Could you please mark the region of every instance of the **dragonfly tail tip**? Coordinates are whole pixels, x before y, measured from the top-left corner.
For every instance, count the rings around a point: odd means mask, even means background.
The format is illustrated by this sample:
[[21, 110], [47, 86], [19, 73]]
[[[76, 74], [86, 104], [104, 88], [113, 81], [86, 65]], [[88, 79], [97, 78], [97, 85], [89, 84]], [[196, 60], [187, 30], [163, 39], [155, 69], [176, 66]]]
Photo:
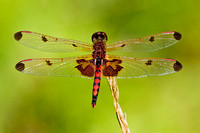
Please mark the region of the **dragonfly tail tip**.
[[92, 108], [94, 108], [96, 104], [94, 103], [92, 103]]

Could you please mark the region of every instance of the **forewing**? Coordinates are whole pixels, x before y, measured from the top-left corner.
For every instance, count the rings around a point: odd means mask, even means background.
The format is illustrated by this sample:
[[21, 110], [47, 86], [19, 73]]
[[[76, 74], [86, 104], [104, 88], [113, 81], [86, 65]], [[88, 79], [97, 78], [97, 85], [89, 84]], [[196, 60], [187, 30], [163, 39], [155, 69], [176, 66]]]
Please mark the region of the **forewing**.
[[40, 58], [23, 60], [18, 63], [17, 63], [15, 68], [19, 71], [25, 73], [37, 75], [47, 75], [56, 76], [75, 77], [93, 77], [94, 75], [94, 68], [92, 56], [85, 56], [83, 57], [62, 58]]
[[106, 76], [114, 76], [118, 78], [137, 78], [151, 76], [157, 76], [169, 74], [177, 72], [181, 70], [182, 68], [182, 64], [177, 61], [172, 59], [160, 58], [137, 58], [125, 57], [107, 56], [107, 60], [108, 60], [105, 64], [104, 62], [103, 71], [103, 75]]
[[181, 34], [177, 32], [171, 31], [167, 32], [165, 32], [148, 36], [137, 39], [132, 39], [116, 42], [112, 44], [107, 44], [107, 52], [118, 51], [125, 52], [129, 52], [146, 51], [156, 51], [156, 50], [165, 48], [170, 46], [177, 42], [177, 41], [181, 39]]
[[81, 52], [79, 51], [91, 52], [93, 49], [92, 45], [84, 42], [73, 40], [66, 39], [60, 38], [58, 38], [42, 34], [34, 32], [26, 31], [22, 31], [15, 33], [14, 37], [15, 39], [16, 40], [22, 44], [29, 47], [43, 51], [50, 52]]

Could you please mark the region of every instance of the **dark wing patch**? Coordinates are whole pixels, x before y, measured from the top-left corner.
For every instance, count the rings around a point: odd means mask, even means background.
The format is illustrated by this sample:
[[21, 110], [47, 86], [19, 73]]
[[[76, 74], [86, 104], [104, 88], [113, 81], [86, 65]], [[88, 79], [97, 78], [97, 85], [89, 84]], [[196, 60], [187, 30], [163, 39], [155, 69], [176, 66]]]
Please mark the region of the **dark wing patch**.
[[25, 64], [21, 62], [20, 62], [16, 64], [15, 68], [19, 71], [21, 72], [22, 71], [25, 69]]
[[180, 62], [176, 61], [176, 64], [175, 62], [173, 66], [174, 70], [175, 71], [177, 72], [181, 70], [183, 66], [182, 65]]
[[53, 64], [48, 60], [46, 60], [46, 64], [50, 66]]
[[42, 41], [47, 42], [48, 41], [46, 37], [44, 36], [42, 36]]
[[154, 36], [153, 36], [148, 40], [151, 42], [155, 41], [154, 40]]
[[182, 35], [180, 33], [176, 32], [174, 33], [174, 37], [176, 40], [180, 40], [182, 37]]
[[94, 75], [94, 70], [95, 72], [93, 61], [94, 63], [94, 59], [88, 60], [83, 59], [79, 59], [75, 61], [80, 65], [75, 66], [75, 68], [76, 68], [80, 71], [82, 75], [90, 77], [93, 77]]
[[14, 34], [14, 36], [15, 40], [19, 41], [22, 37], [22, 35], [21, 31]]
[[110, 60], [104, 59], [103, 64], [103, 75], [105, 76], [109, 76], [113, 77], [114, 76], [118, 76], [118, 74], [121, 70], [122, 68], [123, 70], [123, 67], [119, 65], [122, 63], [122, 60], [116, 59]]
[[126, 45], [124, 44], [123, 44], [119, 47], [124, 47]]
[[77, 45], [73, 44], [71, 44], [75, 47], [77, 47]]
[[152, 60], [148, 60], [146, 64], [145, 62], [146, 65], [151, 65], [153, 61]]

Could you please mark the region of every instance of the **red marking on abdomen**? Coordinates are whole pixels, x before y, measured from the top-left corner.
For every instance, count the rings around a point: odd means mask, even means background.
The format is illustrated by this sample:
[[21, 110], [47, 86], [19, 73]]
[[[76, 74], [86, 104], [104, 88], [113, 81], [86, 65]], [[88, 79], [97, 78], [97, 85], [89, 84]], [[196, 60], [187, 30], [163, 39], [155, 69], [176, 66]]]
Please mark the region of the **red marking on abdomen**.
[[97, 65], [99, 66], [96, 66], [96, 70], [94, 80], [93, 91], [92, 106], [94, 108], [96, 104], [97, 99], [99, 91], [101, 76], [101, 65]]
[[31, 33], [33, 32], [27, 31], [23, 31], [22, 32], [27, 33]]
[[33, 59], [25, 59], [27, 60], [23, 60], [22, 62], [31, 61]]
[[95, 78], [94, 83], [98, 84], [100, 81], [100, 79], [96, 79]]
[[95, 91], [99, 89], [99, 86], [98, 85], [94, 85], [93, 87], [93, 91]]
[[98, 93], [99, 92], [94, 90], [93, 93], [93, 95], [97, 95]]
[[100, 77], [101, 76], [101, 72], [95, 72], [95, 77]]

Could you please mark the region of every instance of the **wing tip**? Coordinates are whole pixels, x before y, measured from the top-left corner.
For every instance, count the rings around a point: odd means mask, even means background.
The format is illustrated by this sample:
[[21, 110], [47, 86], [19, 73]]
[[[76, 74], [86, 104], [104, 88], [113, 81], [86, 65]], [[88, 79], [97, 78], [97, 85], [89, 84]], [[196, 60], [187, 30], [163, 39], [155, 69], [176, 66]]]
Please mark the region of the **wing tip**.
[[173, 33], [175, 39], [178, 40], [179, 40], [183, 37], [182, 36], [179, 32], [174, 31], [174, 35]]
[[16, 64], [15, 68], [19, 71], [21, 72], [25, 69], [25, 65], [24, 62], [23, 64], [21, 60], [20, 62]]
[[180, 62], [176, 61], [173, 66], [174, 70], [174, 71], [178, 72], [179, 71], [183, 68], [182, 64]]
[[15, 40], [19, 41], [22, 37], [23, 35], [23, 33], [33, 33], [29, 31], [18, 31], [20, 32], [16, 32], [14, 35]]
[[22, 37], [22, 31], [20, 31], [14, 34], [14, 36], [15, 40], [19, 41]]

